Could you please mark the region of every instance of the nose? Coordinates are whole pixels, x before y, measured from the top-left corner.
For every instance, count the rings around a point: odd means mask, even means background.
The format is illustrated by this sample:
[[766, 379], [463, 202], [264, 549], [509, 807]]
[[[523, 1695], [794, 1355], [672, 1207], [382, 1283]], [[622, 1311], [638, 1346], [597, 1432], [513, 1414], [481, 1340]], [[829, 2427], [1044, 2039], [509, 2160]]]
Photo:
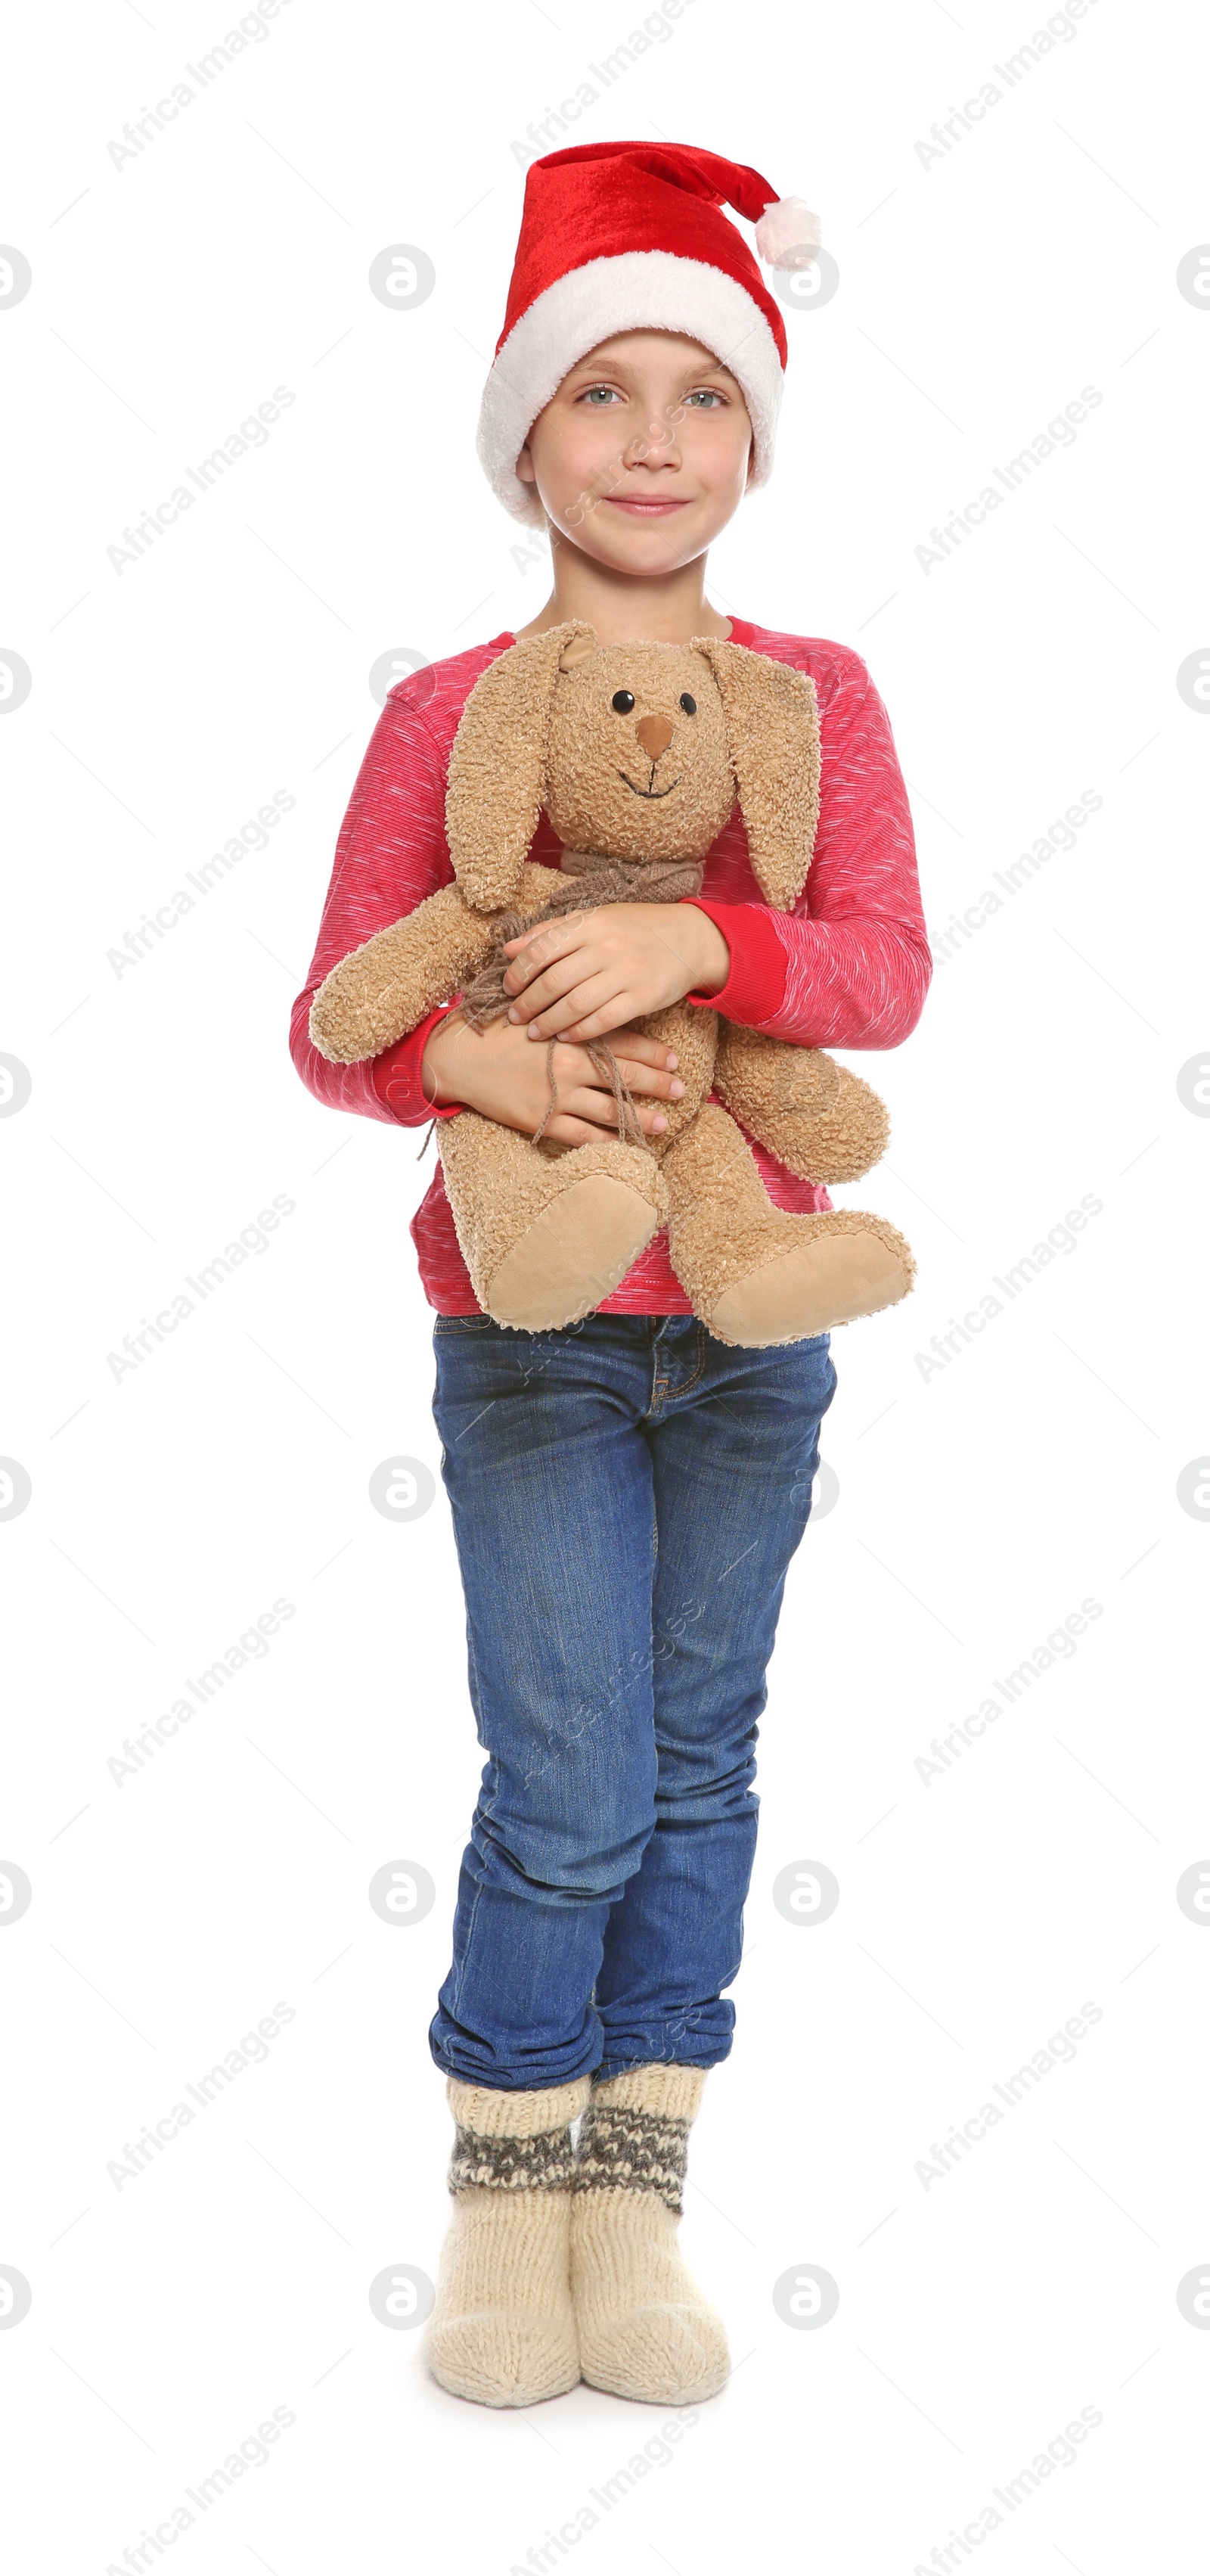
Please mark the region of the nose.
[[646, 716], [639, 720], [635, 728], [636, 736], [641, 748], [652, 762], [656, 762], [672, 740], [674, 728], [672, 723], [664, 717]]

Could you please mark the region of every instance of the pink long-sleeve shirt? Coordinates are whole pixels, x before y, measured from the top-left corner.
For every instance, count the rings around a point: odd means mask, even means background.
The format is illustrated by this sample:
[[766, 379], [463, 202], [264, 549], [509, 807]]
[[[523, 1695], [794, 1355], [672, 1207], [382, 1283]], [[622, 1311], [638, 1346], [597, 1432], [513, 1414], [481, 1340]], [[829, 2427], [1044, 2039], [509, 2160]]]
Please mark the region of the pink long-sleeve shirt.
[[[834, 643], [780, 634], [735, 618], [731, 640], [808, 673], [816, 684], [821, 724], [820, 816], [806, 887], [790, 915], [765, 906], [752, 871], [738, 807], [706, 857], [700, 904], [722, 931], [731, 954], [728, 981], [713, 995], [689, 996], [739, 1024], [800, 1046], [887, 1049], [900, 1043], [917, 1023], [931, 975], [908, 804], [885, 708], [860, 657]], [[329, 970], [362, 942], [454, 879], [443, 820], [450, 750], [466, 698], [484, 669], [516, 640], [507, 632], [458, 656], [426, 667], [391, 689], [365, 755], [343, 823], [309, 977], [292, 1010], [290, 1045], [297, 1072], [317, 1098], [329, 1105], [414, 1128], [434, 1115], [421, 1086], [421, 1061], [437, 1012], [382, 1056], [350, 1067], [331, 1064], [311, 1044], [308, 1025], [312, 999]], [[459, 1247], [439, 1165], [411, 1227], [427, 1299], [441, 1313], [480, 1312]], [[602, 1307], [624, 1313], [689, 1313], [690, 1305], [671, 1267], [664, 1228]], [[824, 1186], [797, 1178], [755, 1141], [753, 1149], [771, 1200], [790, 1213], [823, 1210], [832, 1205]], [[529, 852], [532, 861], [558, 867], [560, 846], [543, 814]]]

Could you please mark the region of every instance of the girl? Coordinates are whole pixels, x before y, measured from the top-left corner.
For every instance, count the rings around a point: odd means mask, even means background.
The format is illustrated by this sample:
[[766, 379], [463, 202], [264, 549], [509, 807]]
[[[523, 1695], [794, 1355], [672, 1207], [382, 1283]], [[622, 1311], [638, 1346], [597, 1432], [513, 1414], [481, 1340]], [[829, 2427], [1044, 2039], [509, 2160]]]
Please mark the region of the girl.
[[[451, 1961], [429, 2037], [456, 2123], [451, 2218], [428, 2341], [429, 2367], [447, 2390], [492, 2405], [526, 2405], [584, 2381], [631, 2399], [685, 2404], [718, 2391], [730, 2368], [723, 2325], [688, 2274], [676, 2242], [688, 2135], [708, 2069], [727, 2057], [756, 1824], [754, 1743], [787, 1568], [808, 1520], [821, 1420], [836, 1386], [827, 1335], [757, 1351], [714, 1340], [691, 1313], [659, 1234], [619, 1287], [580, 1325], [535, 1335], [496, 1326], [473, 1297], [438, 1170], [411, 1228], [435, 1324], [437, 1419], [467, 1607], [470, 1691], [487, 1763], [461, 1875]], [[478, 452], [505, 508], [551, 534], [555, 587], [525, 636], [580, 617], [604, 644], [723, 637], [810, 674], [822, 719], [821, 815], [806, 890], [793, 916], [761, 903], [738, 810], [713, 847], [694, 903], [615, 905], [546, 925], [510, 943], [509, 1015], [472, 1032], [449, 1005], [369, 1065], [333, 1066], [308, 1041], [309, 1004], [331, 966], [452, 877], [442, 818], [450, 747], [467, 694], [513, 633], [424, 669], [391, 691], [354, 788], [291, 1048], [301, 1076], [322, 1101], [411, 1127], [466, 1107], [532, 1135], [548, 1112], [548, 1042], [559, 1105], [545, 1135], [568, 1146], [614, 1131], [615, 1100], [586, 1043], [607, 1034], [650, 1134], [680, 1090], [675, 1059], [631, 1024], [681, 997], [800, 1046], [892, 1047], [916, 1025], [930, 975], [909, 813], [886, 716], [862, 663], [849, 651], [722, 616], [703, 591], [706, 548], [768, 471], [787, 346], [780, 310], [722, 202], [756, 224], [761, 257], [791, 268], [814, 256], [814, 219], [748, 169], [690, 147], [616, 143], [558, 152], [530, 168], [505, 327], [484, 395]], [[770, 1198], [791, 1212], [831, 1203], [754, 1147]], [[529, 857], [557, 868], [560, 848], [543, 815]]]

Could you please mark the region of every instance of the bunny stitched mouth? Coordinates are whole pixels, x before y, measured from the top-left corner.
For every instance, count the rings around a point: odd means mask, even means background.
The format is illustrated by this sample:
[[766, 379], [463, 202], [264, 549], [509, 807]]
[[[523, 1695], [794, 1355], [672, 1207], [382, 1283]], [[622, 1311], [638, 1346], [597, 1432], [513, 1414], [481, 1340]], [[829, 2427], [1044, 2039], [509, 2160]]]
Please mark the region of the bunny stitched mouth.
[[634, 782], [630, 781], [626, 773], [619, 771], [618, 774], [631, 789], [635, 793], [647, 800], [658, 800], [669, 794], [681, 783], [679, 778], [663, 788], [657, 788], [653, 785], [647, 788], [636, 787]]

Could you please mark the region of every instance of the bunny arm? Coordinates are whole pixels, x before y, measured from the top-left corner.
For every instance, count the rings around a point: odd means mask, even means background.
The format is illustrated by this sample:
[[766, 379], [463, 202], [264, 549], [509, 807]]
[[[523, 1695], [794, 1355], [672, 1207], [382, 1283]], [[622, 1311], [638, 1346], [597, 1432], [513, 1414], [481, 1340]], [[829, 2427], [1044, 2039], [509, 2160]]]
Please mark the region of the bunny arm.
[[884, 1104], [872, 1088], [822, 1051], [796, 1046], [722, 1020], [713, 1086], [746, 1130], [798, 1177], [824, 1183], [857, 1180], [882, 1157], [889, 1137], [889, 1118]]
[[[408, 1033], [441, 1004], [451, 999], [492, 955], [495, 914], [471, 911], [456, 884], [449, 884], [424, 900], [408, 915], [374, 935], [331, 970], [315, 996], [310, 1015], [310, 1037], [322, 1056], [335, 1063], [353, 1063], [378, 1055]], [[526, 862], [519, 893], [507, 909], [525, 914], [540, 911], [549, 899], [553, 873], [547, 866]]]

